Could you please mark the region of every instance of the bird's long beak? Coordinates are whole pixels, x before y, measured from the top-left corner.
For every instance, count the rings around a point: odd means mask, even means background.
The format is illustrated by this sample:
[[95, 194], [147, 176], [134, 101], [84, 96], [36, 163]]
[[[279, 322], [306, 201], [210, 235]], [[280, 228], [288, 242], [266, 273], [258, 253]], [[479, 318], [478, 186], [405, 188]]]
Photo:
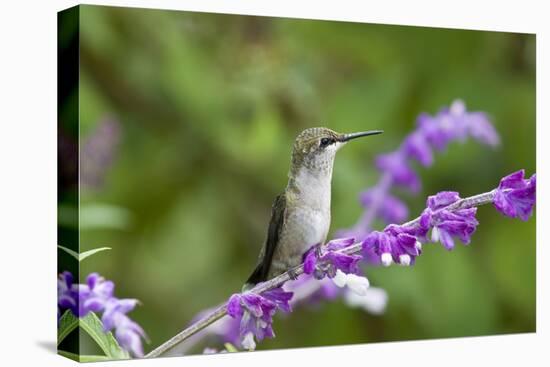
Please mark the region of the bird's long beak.
[[384, 132], [381, 130], [371, 130], [373, 131], [360, 132], [345, 134], [341, 135], [339, 140], [342, 142], [346, 142], [350, 140], [358, 138], [367, 136], [380, 134]]

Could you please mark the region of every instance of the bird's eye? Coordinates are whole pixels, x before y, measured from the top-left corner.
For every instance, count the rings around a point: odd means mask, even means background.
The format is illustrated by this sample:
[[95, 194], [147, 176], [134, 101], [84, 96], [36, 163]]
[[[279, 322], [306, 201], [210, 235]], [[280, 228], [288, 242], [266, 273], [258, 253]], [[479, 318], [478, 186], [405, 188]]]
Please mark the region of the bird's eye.
[[320, 141], [320, 145], [321, 147], [325, 147], [332, 143], [333, 141], [332, 139], [328, 138], [322, 138]]

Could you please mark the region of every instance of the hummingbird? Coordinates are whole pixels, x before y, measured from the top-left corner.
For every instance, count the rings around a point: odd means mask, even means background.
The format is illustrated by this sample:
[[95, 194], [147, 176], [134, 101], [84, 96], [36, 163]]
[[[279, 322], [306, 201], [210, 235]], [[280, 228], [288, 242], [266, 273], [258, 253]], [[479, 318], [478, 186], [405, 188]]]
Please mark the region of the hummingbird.
[[290, 168], [288, 174], [288, 182], [284, 192], [277, 196], [273, 203], [266, 239], [260, 252], [257, 265], [245, 284], [243, 290], [251, 289], [255, 284], [263, 282], [287, 271], [292, 279], [297, 278], [291, 269], [301, 263], [303, 254], [314, 245], [322, 246], [326, 239], [330, 226], [331, 212], [331, 183], [334, 159], [337, 151], [348, 142], [354, 139], [383, 133], [379, 130], [342, 134], [325, 127], [314, 127], [302, 131], [295, 140], [292, 151]]

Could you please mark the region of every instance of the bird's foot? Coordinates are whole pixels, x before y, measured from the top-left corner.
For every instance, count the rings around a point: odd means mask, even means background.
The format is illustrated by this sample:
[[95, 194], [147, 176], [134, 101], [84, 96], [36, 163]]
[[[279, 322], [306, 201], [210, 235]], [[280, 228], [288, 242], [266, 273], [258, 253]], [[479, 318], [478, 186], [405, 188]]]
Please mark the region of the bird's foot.
[[317, 244], [314, 249], [315, 255], [316, 258], [319, 259], [322, 257], [323, 253], [322, 246], [321, 244]]

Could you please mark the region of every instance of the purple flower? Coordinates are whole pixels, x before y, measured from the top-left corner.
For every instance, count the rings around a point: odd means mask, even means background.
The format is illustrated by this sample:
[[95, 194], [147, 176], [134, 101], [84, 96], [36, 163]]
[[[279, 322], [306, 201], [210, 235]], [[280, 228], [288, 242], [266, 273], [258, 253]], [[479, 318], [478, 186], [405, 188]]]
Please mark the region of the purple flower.
[[497, 210], [506, 216], [514, 218], [519, 218], [525, 221], [531, 216], [536, 197], [536, 177], [535, 173], [530, 179], [524, 179], [525, 171], [522, 169], [503, 178], [495, 192], [494, 202], [493, 203]]
[[[442, 150], [452, 141], [463, 141], [469, 136], [483, 143], [492, 146], [499, 145], [500, 139], [496, 131], [485, 113], [479, 112], [468, 112], [464, 104], [461, 100], [457, 100], [452, 103], [450, 107], [443, 109], [433, 117], [426, 114], [421, 114], [418, 119], [419, 132], [431, 145], [435, 149]], [[413, 149], [410, 154], [419, 156], [418, 151]], [[409, 147], [414, 147], [414, 141], [405, 144]], [[425, 152], [423, 157], [426, 158], [424, 162], [428, 162], [428, 153]], [[420, 158], [414, 157], [425, 165]], [[421, 141], [419, 137], [416, 141]], [[424, 146], [424, 150], [428, 149]]]
[[456, 140], [463, 141], [466, 139], [468, 132], [466, 127], [467, 115], [464, 103], [459, 100], [453, 102], [449, 108], [445, 108], [433, 117], [426, 114], [421, 114], [417, 121], [419, 129], [433, 148], [440, 151], [446, 148], [449, 143]]
[[460, 198], [458, 192], [448, 191], [443, 191], [435, 195], [429, 196], [426, 203], [428, 208], [432, 211], [435, 211], [447, 206], [459, 200]]
[[447, 110], [442, 110], [439, 114], [434, 117], [427, 114], [421, 114], [417, 120], [418, 129], [433, 148], [439, 151], [444, 150], [451, 141], [458, 139], [464, 139], [464, 131], [461, 127], [454, 124], [454, 120], [450, 117]]
[[452, 191], [443, 191], [435, 195], [429, 196], [427, 200], [427, 208], [421, 217], [421, 222], [420, 227], [428, 228], [432, 226], [432, 234], [431, 238], [432, 242], [440, 242], [449, 250], [454, 249], [454, 241], [453, 237], [457, 237], [465, 244], [469, 244], [471, 236], [474, 232], [478, 224], [475, 215], [478, 208], [463, 209], [452, 211], [445, 208], [461, 199], [459, 193]]
[[445, 209], [439, 211], [432, 216], [432, 222], [433, 226], [432, 233], [432, 242], [441, 242], [447, 250], [452, 250], [454, 247], [454, 241], [453, 237], [457, 237], [465, 244], [469, 244], [471, 235], [475, 232], [477, 225], [479, 224], [475, 217], [478, 208], [471, 208], [467, 209], [462, 209], [454, 211], [445, 210]]
[[265, 292], [261, 295], [252, 293], [233, 294], [228, 301], [227, 309], [228, 315], [236, 319], [240, 320], [240, 328], [241, 342], [242, 346], [248, 349], [255, 349], [254, 336], [259, 342], [265, 338], [271, 338], [275, 336], [272, 327], [272, 318], [278, 308], [285, 312], [291, 312], [290, 300], [293, 296], [293, 292], [287, 292], [280, 288], [276, 288]]
[[87, 278], [86, 284], [79, 285], [78, 293], [79, 295], [79, 310], [78, 317], [85, 317], [90, 311], [95, 312], [99, 312], [103, 310], [107, 302], [113, 297], [114, 285], [113, 281], [107, 281], [97, 273], [90, 273]]
[[386, 223], [396, 223], [403, 222], [408, 216], [408, 208], [404, 203], [397, 198], [389, 194], [377, 197], [379, 194], [376, 189], [371, 189], [360, 193], [360, 201], [363, 206], [366, 207], [370, 206], [376, 199], [382, 201], [379, 207], [378, 214]]
[[126, 314], [134, 309], [138, 302], [136, 299], [121, 299], [111, 298], [105, 305], [102, 321], [105, 332], [115, 329], [115, 336], [121, 347], [130, 352], [137, 357], [143, 357], [143, 349], [141, 341], [141, 338], [147, 339], [146, 335], [142, 328], [135, 322], [129, 318]]
[[344, 238], [329, 241], [322, 249], [323, 252], [319, 258], [317, 258], [316, 251], [317, 245], [314, 246], [307, 251], [304, 255], [304, 273], [309, 274], [314, 274], [316, 279], [321, 279], [327, 275], [332, 279], [336, 274], [337, 270], [339, 270], [346, 274], [358, 272], [358, 263], [363, 257], [359, 255], [347, 255], [338, 251], [349, 246], [354, 243], [354, 238]]
[[482, 143], [492, 146], [497, 146], [500, 142], [500, 138], [494, 127], [489, 120], [486, 114], [482, 112], [473, 112], [468, 115], [466, 123], [468, 133], [472, 137]]
[[78, 309], [78, 285], [73, 283], [73, 277], [71, 273], [67, 271], [62, 272], [64, 273], [59, 274], [57, 285], [58, 295], [58, 318], [61, 317], [62, 312], [69, 308], [74, 315], [76, 315], [79, 313]]
[[370, 252], [375, 254], [379, 257], [380, 261], [384, 266], [388, 266], [393, 262], [406, 266], [414, 264], [416, 256], [420, 255], [421, 251], [421, 244], [414, 235], [410, 234], [410, 230], [404, 227], [396, 225], [389, 225], [383, 232], [377, 231], [373, 232], [362, 242], [363, 252]]
[[401, 148], [407, 156], [411, 158], [416, 160], [424, 166], [431, 166], [433, 163], [433, 155], [432, 150], [425, 135], [422, 130], [417, 130], [409, 135], [405, 140]]
[[418, 192], [420, 188], [420, 181], [416, 174], [409, 165], [406, 156], [399, 151], [397, 151], [392, 153], [384, 154], [377, 156], [375, 163], [376, 167], [382, 172], [389, 174], [392, 178], [394, 184], [403, 186], [413, 192]]
[[135, 356], [139, 357], [143, 357], [143, 350], [141, 342], [141, 338], [146, 338], [144, 331], [140, 326], [129, 318], [126, 314], [134, 309], [138, 301], [134, 299], [117, 299], [114, 295], [114, 282], [106, 280], [97, 273], [92, 273], [88, 275], [85, 284], [74, 284], [72, 274], [66, 271], [59, 275], [58, 284], [58, 318], [63, 310], [70, 309], [73, 314], [80, 318], [84, 317], [91, 312], [103, 312], [102, 321], [105, 332], [115, 329], [115, 336], [121, 347], [130, 352]]

